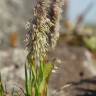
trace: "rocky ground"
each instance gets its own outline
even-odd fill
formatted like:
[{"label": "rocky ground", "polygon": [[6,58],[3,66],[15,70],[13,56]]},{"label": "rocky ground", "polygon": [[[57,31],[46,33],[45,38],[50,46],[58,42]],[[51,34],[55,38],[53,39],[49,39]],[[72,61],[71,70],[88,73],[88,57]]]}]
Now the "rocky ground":
[{"label": "rocky ground", "polygon": [[54,65],[55,63],[55,71],[54,69],[50,82],[50,84],[51,88],[55,91],[52,91],[54,95],[51,96],[96,96],[96,91],[95,93],[96,87],[96,70],[95,72],[96,68],[95,63],[94,64],[92,56],[91,54],[86,48],[80,47],[75,46],[75,47],[64,45],[63,44],[59,46],[55,49],[55,51],[51,53],[51,57],[55,58]]},{"label": "rocky ground", "polygon": [[[50,95],[48,96],[96,96],[96,91],[95,93],[96,87],[96,80],[95,75],[96,77],[96,70],[95,72],[96,67],[94,62],[93,61],[92,55],[86,48],[78,46],[70,46],[63,43],[59,43],[55,49],[49,53],[49,59],[55,66],[50,79],[49,90]],[[17,86],[23,86],[24,84],[24,65],[26,58],[26,51],[22,48],[11,48],[4,50],[0,50],[0,70],[2,74],[3,80],[6,84],[6,86],[10,85],[10,87],[12,87],[17,84]],[[9,87],[8,89],[10,89]]]}]

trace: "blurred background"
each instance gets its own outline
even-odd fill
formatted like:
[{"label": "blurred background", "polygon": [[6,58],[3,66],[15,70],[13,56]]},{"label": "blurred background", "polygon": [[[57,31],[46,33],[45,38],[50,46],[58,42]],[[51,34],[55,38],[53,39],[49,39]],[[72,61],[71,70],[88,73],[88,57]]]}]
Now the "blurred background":
[{"label": "blurred background", "polygon": [[[96,96],[96,0],[64,0],[64,5],[62,8],[62,17],[60,22],[61,26],[60,31],[60,37],[57,43],[57,45],[55,49],[49,52],[49,56],[48,60],[54,64],[55,66],[52,75],[50,79],[50,86],[49,84],[50,90],[49,89],[50,96]],[[32,18],[33,10],[34,6],[36,5],[35,0],[0,0],[0,71],[2,75],[4,82],[7,82],[7,84],[14,84],[14,82],[18,84],[19,83],[22,87],[24,84],[24,66],[26,59],[26,55],[27,53],[25,49],[24,43],[25,33],[26,33],[25,26],[26,22],[31,18]]]}]

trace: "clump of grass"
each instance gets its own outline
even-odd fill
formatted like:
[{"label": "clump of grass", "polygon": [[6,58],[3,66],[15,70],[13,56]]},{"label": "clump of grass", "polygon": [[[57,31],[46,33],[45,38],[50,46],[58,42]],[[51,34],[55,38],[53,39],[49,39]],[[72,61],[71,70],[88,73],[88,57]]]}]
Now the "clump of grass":
[{"label": "clump of grass", "polygon": [[[47,96],[47,89],[49,78],[53,68],[53,65],[51,64],[47,64],[46,60],[47,54],[50,48],[54,48],[56,44],[56,42],[59,36],[59,31],[58,33],[59,26],[60,14],[60,10],[62,3],[61,5],[61,0],[53,0],[49,2],[50,6],[46,6],[46,0],[40,0],[37,2],[37,6],[35,7],[33,20],[32,20],[31,24],[29,21],[29,27],[27,27],[28,33],[27,31],[26,38],[27,36],[26,41],[27,42],[26,44],[28,51],[27,59],[27,63],[26,63],[25,67],[26,85],[26,96]],[[49,10],[46,9],[49,8]]]},{"label": "clump of grass", "polygon": [[50,28],[53,24],[47,17],[45,2],[42,0],[38,2],[34,12],[34,17],[32,23],[30,25],[30,29],[27,34],[27,44],[28,52],[29,52],[27,56],[27,65],[25,65],[25,74],[26,78],[25,82],[26,86],[25,85],[26,89],[26,96],[47,96],[47,86],[49,77],[51,72],[53,68],[53,65],[51,64],[46,64],[46,59],[45,61],[47,50],[48,52],[49,45],[48,40],[48,36],[46,35],[50,32]]},{"label": "clump of grass", "polygon": [[[56,42],[59,36],[59,32],[58,32],[59,27],[60,13],[60,9],[62,4],[61,0],[48,0],[50,1],[42,0],[38,0],[37,4],[34,10],[34,15],[31,22],[28,22],[26,37],[26,45],[28,52],[27,58],[25,66],[25,89],[24,96],[47,96],[47,91],[49,78],[51,74],[52,70],[54,66],[46,61],[47,53],[48,52],[50,48],[54,48],[56,44]],[[0,96],[4,96],[4,89],[1,82],[0,85]],[[18,91],[14,91],[14,89],[11,93],[11,96],[19,96]],[[1,81],[1,78],[0,80]]]},{"label": "clump of grass", "polygon": [[4,90],[1,78],[1,73],[0,75],[0,96],[4,96]]}]

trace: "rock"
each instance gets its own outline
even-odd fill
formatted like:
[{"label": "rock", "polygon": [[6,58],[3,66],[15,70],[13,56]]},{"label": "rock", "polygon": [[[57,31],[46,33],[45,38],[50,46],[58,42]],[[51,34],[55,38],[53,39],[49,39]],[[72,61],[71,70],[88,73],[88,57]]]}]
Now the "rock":
[{"label": "rock", "polygon": [[11,60],[7,59],[9,58],[9,55],[7,51],[0,51],[0,68],[4,67],[6,64],[7,63]]},{"label": "rock", "polygon": [[5,67],[1,69],[0,70],[2,78],[2,80],[4,83],[5,85],[6,81],[9,82],[9,81],[14,79],[14,75],[13,71],[14,73],[13,69],[14,71],[14,66],[8,66],[10,67]]},{"label": "rock", "polygon": [[[0,38],[0,42],[2,43],[2,47],[1,45],[0,48],[3,47],[8,47],[9,45],[9,34],[13,32],[17,32],[19,35],[20,39],[24,37],[25,28],[25,24],[27,21],[28,20],[31,18],[32,18],[33,7],[36,5],[35,2],[35,0],[26,0],[28,1],[24,0],[0,0],[0,35],[2,32],[3,36],[4,37]],[[20,34],[21,34],[23,35],[20,36]],[[23,43],[23,38],[22,40]],[[20,42],[22,41],[20,41],[18,41]],[[1,42],[2,41],[4,42]]]},{"label": "rock", "polygon": [[23,80],[25,80],[25,70],[23,65],[22,68],[21,66],[18,70],[17,69],[15,74],[18,75],[16,76],[22,79]]},{"label": "rock", "polygon": [[11,50],[12,54],[12,59],[13,63],[19,66],[21,66],[25,64],[26,60],[26,56],[27,52],[26,53],[24,49],[16,48],[15,49],[14,48],[12,52]]},{"label": "rock", "polygon": [[[95,90],[95,86],[96,86],[94,82],[96,82],[96,77],[95,79],[96,73],[95,73],[96,68],[94,66],[95,62],[94,64],[91,54],[86,48],[78,46],[69,46],[62,44],[61,46],[59,43],[59,47],[58,45],[55,50],[50,53],[49,57],[50,59],[53,58],[61,58],[59,59],[63,62],[58,63],[60,62],[54,62],[53,60],[52,64],[54,64],[57,68],[58,66],[58,70],[55,69],[51,76],[49,86],[49,88],[53,89],[52,90],[52,96],[78,96],[76,95],[80,96],[85,93],[86,95],[86,91],[83,91],[85,89],[86,90]],[[81,88],[82,90],[82,91],[78,90]],[[59,89],[59,93],[58,91]],[[61,89],[63,90],[60,90]],[[81,95],[78,95],[79,94]]]},{"label": "rock", "polygon": [[57,57],[55,62],[59,64],[61,64],[63,62],[58,58]]},{"label": "rock", "polygon": [[[3,79],[4,81],[8,79],[9,81],[15,78],[16,75],[17,77],[22,79],[23,81],[24,79],[24,74],[25,76],[24,69],[24,65],[26,60],[26,56],[27,52],[26,53],[24,49],[16,48],[14,49],[10,49],[5,51],[5,50],[0,51],[0,71],[3,77]],[[15,67],[18,66],[18,68]]]},{"label": "rock", "polygon": [[95,63],[93,57],[92,59],[92,55],[89,51],[85,51],[85,59],[83,63],[84,63],[84,68],[85,66],[86,70],[90,71],[92,76],[96,76],[96,64],[95,66],[96,62]]}]

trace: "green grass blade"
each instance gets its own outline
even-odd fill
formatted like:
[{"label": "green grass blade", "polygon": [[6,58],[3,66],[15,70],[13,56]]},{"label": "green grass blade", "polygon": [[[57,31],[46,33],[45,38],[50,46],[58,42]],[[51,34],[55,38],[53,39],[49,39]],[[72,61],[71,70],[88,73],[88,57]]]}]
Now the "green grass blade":
[{"label": "green grass blade", "polygon": [[0,74],[0,96],[4,96],[4,90],[1,78],[1,72]]}]

